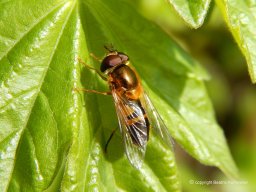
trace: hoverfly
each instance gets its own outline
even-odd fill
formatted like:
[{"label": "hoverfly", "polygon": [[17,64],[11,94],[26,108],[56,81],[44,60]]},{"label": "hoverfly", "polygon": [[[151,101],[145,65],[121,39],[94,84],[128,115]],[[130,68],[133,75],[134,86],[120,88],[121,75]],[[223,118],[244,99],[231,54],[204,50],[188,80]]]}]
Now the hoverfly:
[{"label": "hoverfly", "polygon": [[[80,89],[83,91],[96,93],[106,95],[112,95],[114,100],[115,107],[118,118],[120,131],[123,139],[126,154],[131,164],[138,169],[141,167],[146,150],[147,143],[149,138],[150,129],[168,145],[172,148],[172,139],[163,121],[153,105],[145,91],[144,91],[139,77],[135,70],[129,65],[129,56],[123,53],[106,46],[104,47],[109,51],[102,61],[93,55],[92,56],[101,62],[100,71],[91,67],[82,61],[78,60],[88,68],[96,71],[99,76],[108,83],[110,90],[109,92],[101,92],[94,90]],[[112,137],[114,132],[113,131],[104,149],[106,150],[108,144]]]}]

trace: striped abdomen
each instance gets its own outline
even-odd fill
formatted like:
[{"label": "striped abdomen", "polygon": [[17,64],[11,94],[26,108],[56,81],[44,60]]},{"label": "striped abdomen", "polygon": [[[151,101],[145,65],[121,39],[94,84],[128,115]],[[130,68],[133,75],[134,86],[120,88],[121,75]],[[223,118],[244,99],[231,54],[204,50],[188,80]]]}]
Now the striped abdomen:
[{"label": "striped abdomen", "polygon": [[133,144],[140,146],[145,146],[149,138],[149,131],[150,123],[149,123],[147,115],[142,105],[141,104],[140,100],[131,100],[127,105],[126,110],[129,110],[129,112],[127,116],[127,123],[128,131],[133,142]]}]

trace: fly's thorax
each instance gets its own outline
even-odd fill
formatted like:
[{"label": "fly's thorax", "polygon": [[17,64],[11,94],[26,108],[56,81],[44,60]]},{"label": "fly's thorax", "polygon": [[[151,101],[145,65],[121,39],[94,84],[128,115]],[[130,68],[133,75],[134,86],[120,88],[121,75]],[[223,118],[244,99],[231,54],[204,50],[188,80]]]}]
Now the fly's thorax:
[{"label": "fly's thorax", "polygon": [[134,70],[129,67],[129,66],[122,64],[114,69],[109,75],[109,78],[110,76],[112,86],[117,90],[119,90],[123,92],[129,99],[138,99],[141,93],[141,88],[139,79]]}]

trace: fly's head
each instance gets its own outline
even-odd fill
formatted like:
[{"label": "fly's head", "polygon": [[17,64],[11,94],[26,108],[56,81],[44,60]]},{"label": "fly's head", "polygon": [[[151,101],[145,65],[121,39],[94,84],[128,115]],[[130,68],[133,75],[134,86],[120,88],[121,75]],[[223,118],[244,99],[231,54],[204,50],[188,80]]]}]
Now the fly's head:
[{"label": "fly's head", "polygon": [[109,51],[107,55],[103,60],[101,63],[100,71],[106,74],[107,74],[111,71],[116,67],[122,64],[128,64],[129,58],[125,53],[119,52],[118,51],[111,48],[105,46],[105,48]]}]

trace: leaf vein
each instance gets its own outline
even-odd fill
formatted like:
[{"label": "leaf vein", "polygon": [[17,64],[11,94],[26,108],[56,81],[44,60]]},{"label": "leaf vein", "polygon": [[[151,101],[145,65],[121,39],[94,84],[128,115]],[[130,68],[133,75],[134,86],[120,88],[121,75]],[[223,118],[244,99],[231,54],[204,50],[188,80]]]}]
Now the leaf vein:
[{"label": "leaf vein", "polygon": [[30,31],[43,21],[44,19],[58,8],[63,4],[66,2],[62,2],[58,4],[50,9],[49,12],[48,12],[38,19],[36,19],[36,21],[30,26],[28,30],[27,30],[23,33],[22,34],[10,48],[5,51],[3,55],[0,59],[0,63],[4,57],[7,56],[14,47],[27,35],[28,35]]}]

